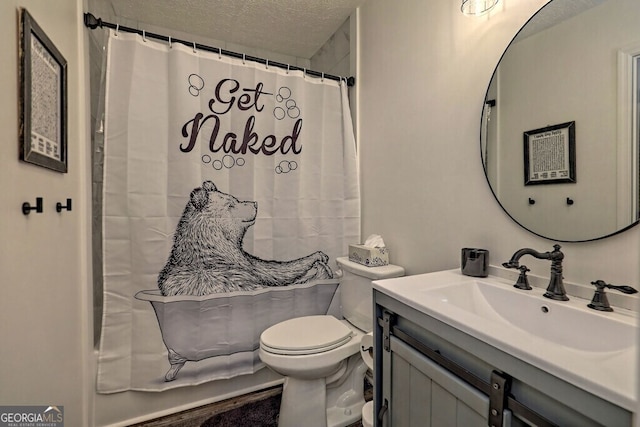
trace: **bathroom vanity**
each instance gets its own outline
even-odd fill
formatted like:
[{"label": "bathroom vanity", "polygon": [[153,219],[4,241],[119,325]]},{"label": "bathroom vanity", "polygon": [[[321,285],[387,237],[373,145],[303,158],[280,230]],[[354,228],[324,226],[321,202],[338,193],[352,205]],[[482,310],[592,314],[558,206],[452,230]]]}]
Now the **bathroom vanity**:
[{"label": "bathroom vanity", "polygon": [[376,426],[530,426],[630,426],[635,405],[636,384],[637,330],[635,313],[622,309],[609,313],[597,312],[586,307],[590,301],[574,297],[567,301],[555,301],[541,297],[545,290],[539,287],[529,291],[515,289],[511,280],[492,276],[480,279],[462,275],[458,269],[374,282],[374,304],[376,317],[374,365],[375,381],[374,393]]}]

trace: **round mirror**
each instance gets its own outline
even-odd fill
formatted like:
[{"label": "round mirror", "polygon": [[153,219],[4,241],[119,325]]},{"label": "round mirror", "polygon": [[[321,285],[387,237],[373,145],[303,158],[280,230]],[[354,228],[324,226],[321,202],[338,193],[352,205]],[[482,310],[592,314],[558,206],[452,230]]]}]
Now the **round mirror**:
[{"label": "round mirror", "polygon": [[553,0],[543,7],[519,32],[505,51],[495,71],[487,91],[481,126],[481,154],[486,177],[497,200],[503,208],[518,224],[537,235],[558,241],[575,242],[599,239],[622,231],[636,224],[639,218],[638,158],[640,101],[638,94],[640,73],[640,0]]}]

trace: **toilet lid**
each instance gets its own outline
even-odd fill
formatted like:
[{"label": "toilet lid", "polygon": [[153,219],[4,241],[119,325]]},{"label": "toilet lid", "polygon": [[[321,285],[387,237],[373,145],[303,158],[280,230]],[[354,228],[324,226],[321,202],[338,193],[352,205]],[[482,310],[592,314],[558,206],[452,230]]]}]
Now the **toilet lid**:
[{"label": "toilet lid", "polygon": [[320,315],[295,318],[281,322],[265,330],[261,336],[261,344],[265,350],[278,354],[291,355],[314,354],[324,352],[340,346],[349,341],[353,334],[352,330],[333,316]]}]

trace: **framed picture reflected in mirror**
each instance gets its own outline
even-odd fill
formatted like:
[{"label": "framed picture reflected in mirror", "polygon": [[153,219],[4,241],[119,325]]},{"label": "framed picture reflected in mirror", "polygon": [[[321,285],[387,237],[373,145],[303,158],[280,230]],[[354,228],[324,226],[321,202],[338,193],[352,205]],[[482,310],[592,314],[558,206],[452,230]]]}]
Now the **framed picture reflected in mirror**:
[{"label": "framed picture reflected in mirror", "polygon": [[569,122],[528,131],[524,133],[524,185],[530,185],[539,184],[576,183],[575,126],[575,121]]}]

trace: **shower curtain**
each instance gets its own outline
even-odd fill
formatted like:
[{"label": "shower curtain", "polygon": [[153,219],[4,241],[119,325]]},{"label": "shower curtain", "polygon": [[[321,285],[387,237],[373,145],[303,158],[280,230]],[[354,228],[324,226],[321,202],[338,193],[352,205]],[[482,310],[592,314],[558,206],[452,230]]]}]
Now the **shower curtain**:
[{"label": "shower curtain", "polygon": [[360,200],[356,151],[345,83],[310,77],[299,71],[290,71],[198,50],[176,43],[155,42],[137,35],[110,31],[108,44],[105,98],[103,217],[103,255],[104,309],[98,366],[98,392],[106,393],[130,390],[157,391],[253,373],[263,367],[257,355],[259,333],[270,325],[294,316],[326,313],[337,286],[335,258],[347,253],[348,244],[360,242]]}]

